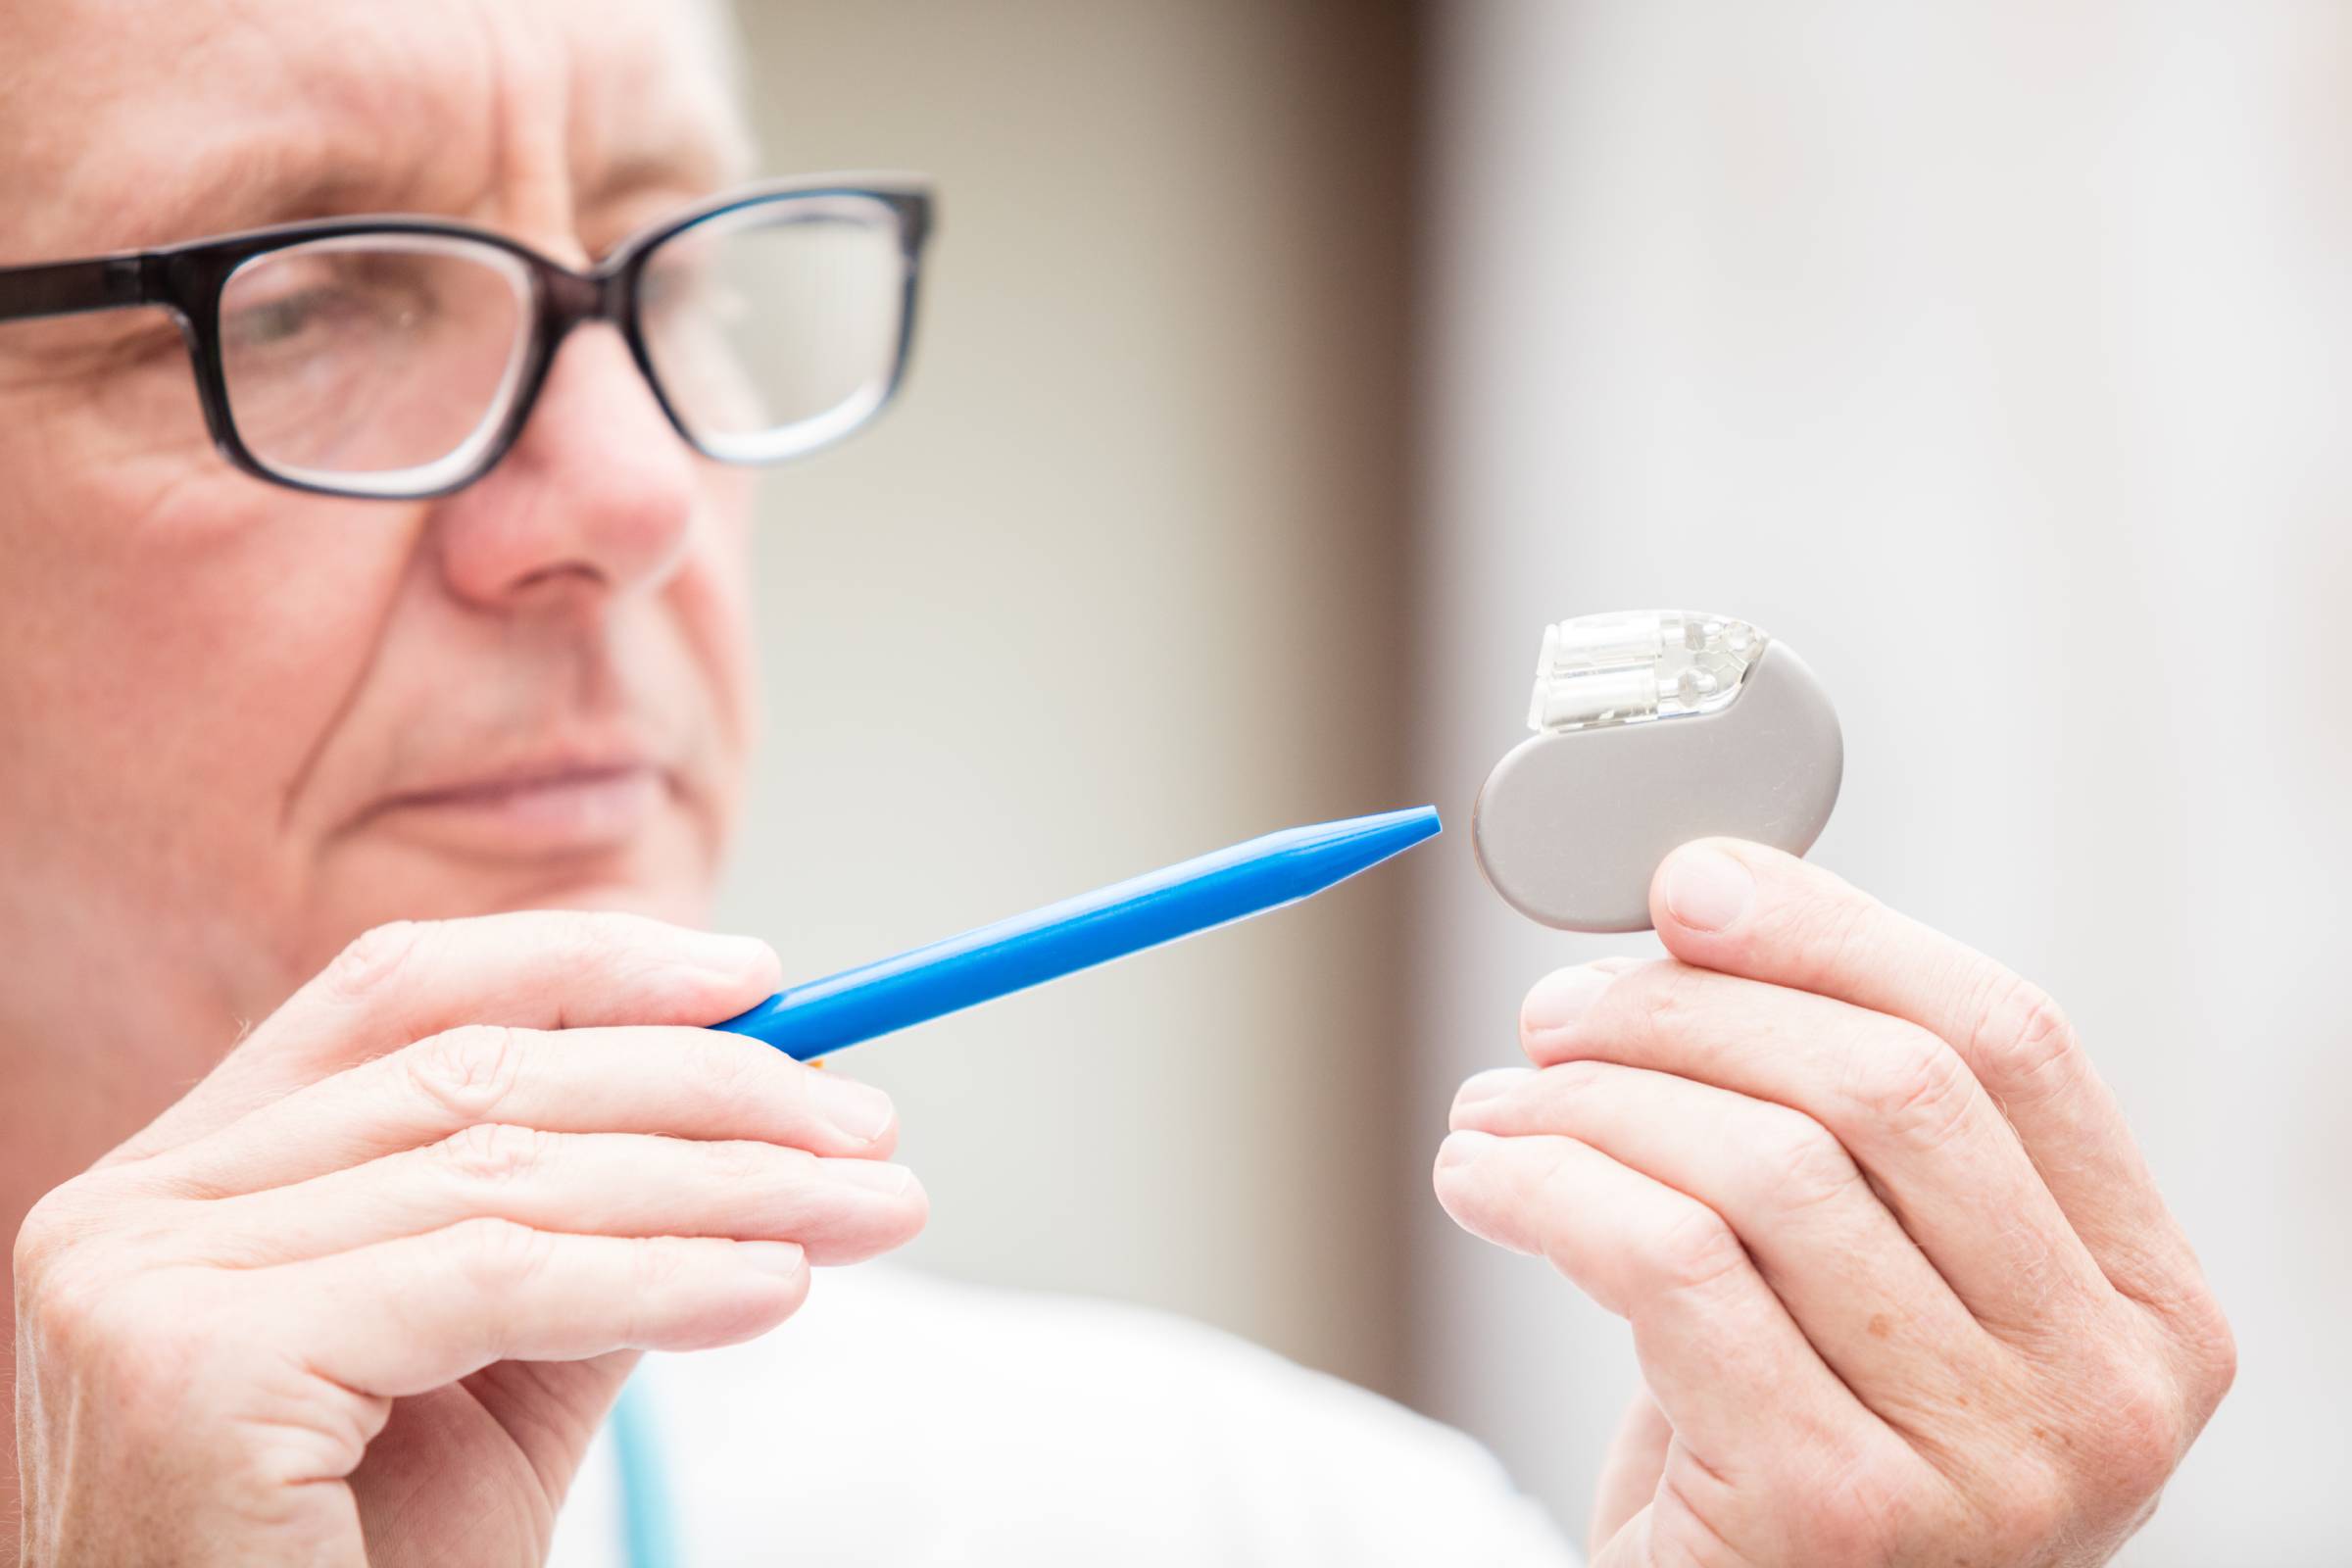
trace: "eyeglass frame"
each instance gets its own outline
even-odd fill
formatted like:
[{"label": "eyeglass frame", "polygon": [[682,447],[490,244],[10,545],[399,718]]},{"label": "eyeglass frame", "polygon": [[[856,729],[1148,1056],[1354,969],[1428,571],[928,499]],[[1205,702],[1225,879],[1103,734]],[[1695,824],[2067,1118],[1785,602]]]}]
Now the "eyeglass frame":
[{"label": "eyeglass frame", "polygon": [[[0,269],[0,322],[158,306],[172,314],[190,354],[206,427],[216,451],[236,468],[267,482],[309,493],[358,499],[425,501],[452,494],[481,479],[514,449],[538,400],[558,351],[575,326],[608,321],[619,331],[640,373],[673,429],[700,454],[721,462],[780,462],[829,445],[867,423],[896,398],[910,359],[923,251],[934,225],[934,195],[928,181],[822,175],[758,182],[719,195],[627,237],[584,271],[554,260],[522,242],[482,225],[414,215],[377,215],[289,222],[150,249]],[[270,466],[251,452],[238,432],[230,407],[220,324],[221,292],[237,270],[256,259],[301,243],[376,235],[435,238],[485,244],[521,263],[530,280],[533,310],[508,411],[474,462],[453,478],[419,488],[368,487],[357,473],[349,485],[304,477]],[[661,382],[639,321],[638,281],[652,251],[690,227],[755,206],[826,198],[858,198],[885,207],[895,220],[903,273],[898,334],[885,382],[867,410],[845,429],[825,430],[805,443],[750,460],[718,451],[694,432]],[[821,423],[821,414],[780,427]]]}]

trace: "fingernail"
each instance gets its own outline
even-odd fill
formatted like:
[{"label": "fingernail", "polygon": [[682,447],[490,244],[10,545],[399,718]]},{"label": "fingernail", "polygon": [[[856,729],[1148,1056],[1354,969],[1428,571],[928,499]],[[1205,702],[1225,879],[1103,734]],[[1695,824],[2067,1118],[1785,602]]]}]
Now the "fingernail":
[{"label": "fingernail", "polygon": [[873,1142],[889,1128],[895,1111],[892,1102],[884,1092],[855,1080],[830,1073],[810,1072],[806,1079],[811,1099],[821,1113],[845,1134],[861,1142]]},{"label": "fingernail", "polygon": [[1719,850],[1700,848],[1684,851],[1669,868],[1664,898],[1669,912],[1679,923],[1699,931],[1721,932],[1744,915],[1754,898],[1754,877],[1744,864]]},{"label": "fingernail", "polygon": [[1494,1140],[1491,1135],[1479,1132],[1459,1131],[1448,1134],[1444,1141],[1438,1153],[1437,1166],[1442,1169],[1462,1165],[1475,1159]]},{"label": "fingernail", "polygon": [[1522,1022],[1525,1029],[1536,1033],[1560,1031],[1572,1027],[1587,1014],[1613,981],[1613,975],[1588,965],[1561,969],[1544,976],[1530,991],[1523,1004]]},{"label": "fingernail", "polygon": [[826,1161],[822,1168],[829,1179],[851,1186],[894,1197],[905,1194],[912,1183],[912,1172],[905,1166],[863,1159],[838,1159]]},{"label": "fingernail", "polygon": [[1457,1091],[1454,1103],[1458,1106],[1500,1097],[1534,1075],[1534,1069],[1518,1067],[1499,1067],[1482,1071],[1465,1080]]},{"label": "fingernail", "polygon": [[780,1277],[797,1277],[806,1270],[805,1250],[798,1244],[769,1241],[741,1241],[733,1244],[732,1255],[748,1266],[761,1272]]}]

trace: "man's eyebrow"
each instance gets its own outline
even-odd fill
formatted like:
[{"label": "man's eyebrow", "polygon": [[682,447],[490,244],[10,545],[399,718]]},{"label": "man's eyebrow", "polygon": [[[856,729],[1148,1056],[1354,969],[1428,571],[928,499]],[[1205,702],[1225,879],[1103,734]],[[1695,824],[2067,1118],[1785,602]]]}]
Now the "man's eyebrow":
[{"label": "man's eyebrow", "polygon": [[687,162],[657,156],[635,157],[609,166],[577,192],[576,205],[583,216],[622,204],[636,197],[659,194],[691,201],[719,188],[721,183],[710,161]]},{"label": "man's eyebrow", "polygon": [[380,177],[359,173],[353,166],[288,166],[264,148],[253,149],[248,156],[213,157],[161,177],[148,171],[117,184],[100,203],[98,210],[126,215],[130,225],[109,249],[157,248],[303,220],[399,209],[398,193]]},{"label": "man's eyebrow", "polygon": [[624,147],[581,184],[574,197],[583,214],[645,193],[675,193],[692,199],[745,179],[749,159],[739,149],[704,134],[688,132]]},{"label": "man's eyebrow", "polygon": [[[159,248],[300,220],[382,213],[448,212],[447,200],[423,202],[415,176],[368,158],[361,149],[340,149],[311,141],[291,151],[286,137],[270,136],[207,148],[177,165],[120,168],[92,193],[88,211],[112,216],[75,254]],[[675,194],[681,202],[697,199],[740,177],[747,159],[724,140],[689,133],[645,142],[622,150],[574,193],[579,218],[648,193]]]},{"label": "man's eyebrow", "polygon": [[575,227],[590,256],[602,257],[635,231],[743,180],[749,161],[729,147],[700,136],[685,136],[663,144],[642,144],[619,151],[579,184],[573,199]]}]

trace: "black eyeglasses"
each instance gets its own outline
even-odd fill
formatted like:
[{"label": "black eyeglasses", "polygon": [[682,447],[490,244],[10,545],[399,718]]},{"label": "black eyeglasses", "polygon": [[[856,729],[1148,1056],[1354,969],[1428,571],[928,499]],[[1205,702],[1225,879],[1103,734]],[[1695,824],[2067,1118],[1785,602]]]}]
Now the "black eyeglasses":
[{"label": "black eyeglasses", "polygon": [[828,179],[766,184],[732,193],[638,234],[583,272],[477,226],[408,216],[309,221],[141,252],[0,270],[0,321],[133,307],[164,307],[175,317],[191,353],[209,435],[227,461],[259,477],[308,492],[416,500],[459,490],[491,468],[518,438],[564,335],[584,321],[609,321],[618,329],[670,422],[701,453],[730,463],[777,462],[837,440],[871,418],[896,392],[908,358],[921,253],[931,225],[932,198],[923,185],[847,183]]}]

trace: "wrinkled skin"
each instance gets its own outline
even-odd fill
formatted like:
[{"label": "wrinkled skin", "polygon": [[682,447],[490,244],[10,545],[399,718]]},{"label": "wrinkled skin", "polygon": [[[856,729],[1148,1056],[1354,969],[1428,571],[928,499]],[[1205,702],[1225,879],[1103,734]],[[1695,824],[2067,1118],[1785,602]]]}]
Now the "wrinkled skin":
[{"label": "wrinkled skin", "polygon": [[[736,810],[754,706],[746,614],[746,478],[689,456],[606,327],[567,342],[521,445],[482,483],[436,503],[367,503],[306,497],[235,473],[208,448],[179,339],[159,312],[0,325],[0,936],[13,957],[0,1004],[0,1201],[16,1237],[14,1461],[26,1555],[41,1562],[509,1562],[538,1557],[578,1456],[639,1348],[725,1343],[780,1322],[807,1290],[807,1264],[865,1257],[910,1237],[924,1214],[881,1096],[692,1029],[752,1003],[779,981],[774,955],[631,916],[510,915],[479,925],[382,928],[387,922],[558,906],[699,921]],[[343,212],[420,212],[480,221],[575,263],[739,174],[746,160],[702,10],[644,2],[0,0],[0,187],[7,262],[62,259]],[[707,1196],[734,1188],[752,1200],[717,1214]]]},{"label": "wrinkled skin", "polygon": [[2139,1525],[2234,1376],[2230,1332],[2084,1049],[2049,998],[1993,962],[1876,903],[1820,869],[1753,845],[1709,840],[1671,856],[1651,889],[1651,917],[1671,956],[1562,970],[1537,985],[1523,1005],[1522,1044],[1534,1067],[1491,1070],[1462,1086],[1435,1175],[1440,1198],[1462,1225],[1502,1246],[1543,1256],[1631,1326],[1644,1379],[1601,1476],[1590,1543],[1594,1568],[1928,1565],[2079,1568],[2107,1561]]},{"label": "wrinkled skin", "polygon": [[[751,720],[742,477],[690,459],[604,328],[568,344],[521,446],[482,483],[432,504],[353,503],[298,496],[232,472],[207,447],[177,337],[149,312],[0,327],[0,938],[14,961],[0,997],[0,1201],[15,1231],[12,1462],[26,1556],[46,1563],[501,1563],[538,1559],[582,1449],[638,1349],[726,1344],[789,1316],[815,1262],[857,1260],[906,1241],[925,1212],[880,1096],[702,1029],[777,983],[774,954],[694,931],[735,814]],[[2231,1379],[2230,1336],[2079,1042],[2038,992],[1813,869],[1738,845],[1671,861],[1652,900],[1670,962],[1553,975],[1525,1004],[1526,1071],[1465,1085],[1435,1177],[1442,1201],[1474,1232],[1547,1259],[1632,1324],[1646,1381],[1600,1485],[1592,1541],[1601,1564],[2095,1563],[2131,1533]],[[575,262],[732,176],[742,158],[700,11],[637,0],[0,0],[0,178],[9,261],[64,258],[330,213],[395,210],[467,217]]]}]

